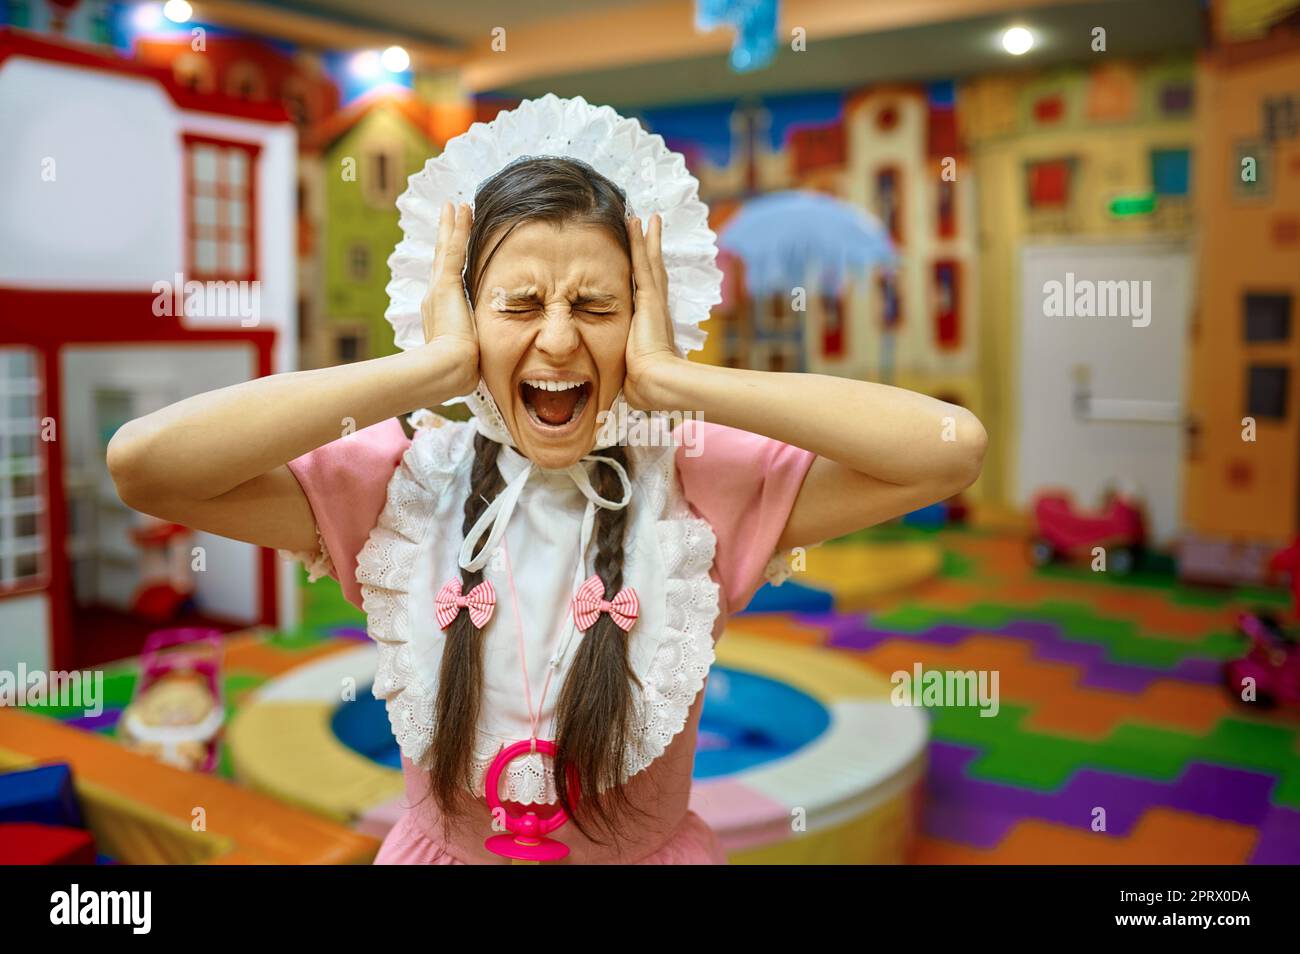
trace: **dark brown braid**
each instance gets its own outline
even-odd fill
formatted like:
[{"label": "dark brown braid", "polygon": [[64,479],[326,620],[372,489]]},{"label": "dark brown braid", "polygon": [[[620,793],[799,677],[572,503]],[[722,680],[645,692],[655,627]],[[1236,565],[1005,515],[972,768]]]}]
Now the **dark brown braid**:
[{"label": "dark brown braid", "polygon": [[[624,750],[631,733],[634,715],[632,683],[638,682],[629,662],[628,641],[635,628],[626,633],[604,612],[584,634],[561,692],[557,709],[555,776],[562,806],[585,836],[600,843],[604,835],[616,836],[621,830],[620,818],[634,809],[623,790]],[[604,585],[604,599],[612,599],[623,586],[624,538],[632,504],[619,510],[600,508],[593,533],[597,546],[594,569]],[[598,463],[595,484],[597,492],[606,499],[622,499],[624,491],[621,480],[612,466]],[[581,793],[577,809],[571,804],[566,787],[557,783],[570,771],[576,773]],[[612,447],[600,453],[619,462],[631,475],[625,447]]]},{"label": "dark brown braid", "polygon": [[[435,712],[430,791],[442,812],[446,829],[453,817],[462,816],[469,810],[467,795],[472,779],[472,754],[476,740],[483,681],[483,631],[473,624],[468,611],[462,610],[446,631]],[[501,445],[476,432],[469,493],[464,504],[462,535],[467,535],[488,505],[504,487],[504,481],[496,463]],[[482,571],[461,570],[462,592],[467,593],[484,579]]]}]

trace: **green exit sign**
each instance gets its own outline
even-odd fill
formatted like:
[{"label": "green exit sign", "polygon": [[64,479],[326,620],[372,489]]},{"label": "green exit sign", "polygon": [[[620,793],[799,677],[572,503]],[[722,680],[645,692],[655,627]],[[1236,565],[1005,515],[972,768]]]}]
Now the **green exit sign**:
[{"label": "green exit sign", "polygon": [[1149,215],[1155,211],[1157,198],[1154,192],[1120,196],[1111,200],[1108,205],[1109,212],[1114,218],[1128,218]]}]

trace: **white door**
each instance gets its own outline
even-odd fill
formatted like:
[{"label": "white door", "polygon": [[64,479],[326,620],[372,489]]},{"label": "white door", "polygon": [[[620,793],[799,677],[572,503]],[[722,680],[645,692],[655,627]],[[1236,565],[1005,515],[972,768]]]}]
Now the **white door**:
[{"label": "white door", "polygon": [[1136,487],[1145,502],[1155,542],[1166,544],[1178,534],[1181,506],[1185,352],[1189,320],[1191,272],[1189,250],[1178,242],[1120,244],[1023,246],[1020,267],[1020,329],[1016,501],[1024,507],[1041,488],[1056,487],[1071,490],[1080,506],[1095,508],[1107,484],[1126,483]]},{"label": "white door", "polygon": [[[73,512],[71,550],[79,600],[84,604],[99,604],[126,610],[140,581],[141,553],[130,541],[129,531],[139,518],[117,496],[105,462],[106,445],[122,416],[140,415],[186,397],[248,380],[255,375],[255,356],[250,344],[206,342],[200,345],[192,344],[68,347],[63,349],[63,402],[65,422],[61,438],[65,451],[65,482]],[[204,571],[195,575],[195,597],[201,611],[240,623],[259,619],[261,586],[257,547],[201,532],[195,534],[194,544],[204,548]]]}]

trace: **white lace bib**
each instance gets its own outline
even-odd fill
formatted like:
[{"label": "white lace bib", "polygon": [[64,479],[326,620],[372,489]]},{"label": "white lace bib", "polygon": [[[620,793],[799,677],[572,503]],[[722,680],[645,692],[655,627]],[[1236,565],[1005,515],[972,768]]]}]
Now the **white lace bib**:
[{"label": "white lace bib", "polygon": [[[463,515],[473,457],[474,426],[426,415],[388,486],[386,504],[359,557],[357,573],[370,634],[381,650],[374,694],[386,701],[392,729],[404,757],[425,766],[434,733],[433,716],[445,636],[434,619],[434,596],[441,584],[458,577]],[[690,512],[679,486],[673,447],[627,447],[633,489],[625,533],[623,585],[637,589],[641,612],[629,635],[629,662],[641,685],[634,688],[636,714],[625,755],[626,780],[656,760],[683,727],[714,659],[713,630],[719,610],[719,587],[710,577],[716,542],[711,526]],[[568,640],[542,706],[538,737],[553,739],[556,701],[584,634],[574,631],[569,606],[578,582],[592,572],[593,544],[578,565],[586,499],[566,472],[536,470],[526,483],[504,534],[519,602],[533,705],[537,706],[550,662]],[[482,798],[485,771],[502,746],[530,737],[510,584],[502,561],[494,558],[483,570],[496,592],[497,606],[484,632],[484,683],[478,736],[473,755],[473,793]],[[530,754],[513,761],[502,778],[501,797],[521,802],[549,803],[557,800],[548,760]],[[511,447],[503,447],[497,463],[507,481],[518,475],[528,462]]]}]

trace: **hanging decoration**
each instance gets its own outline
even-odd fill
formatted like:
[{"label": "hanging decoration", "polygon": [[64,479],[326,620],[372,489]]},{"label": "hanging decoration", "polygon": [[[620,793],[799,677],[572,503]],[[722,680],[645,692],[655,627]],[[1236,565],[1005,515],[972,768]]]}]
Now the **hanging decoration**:
[{"label": "hanging decoration", "polygon": [[777,0],[696,0],[696,27],[702,31],[708,31],[720,26],[730,25],[736,28],[736,37],[729,60],[732,69],[739,73],[750,72],[767,66],[774,58],[776,50]]}]

